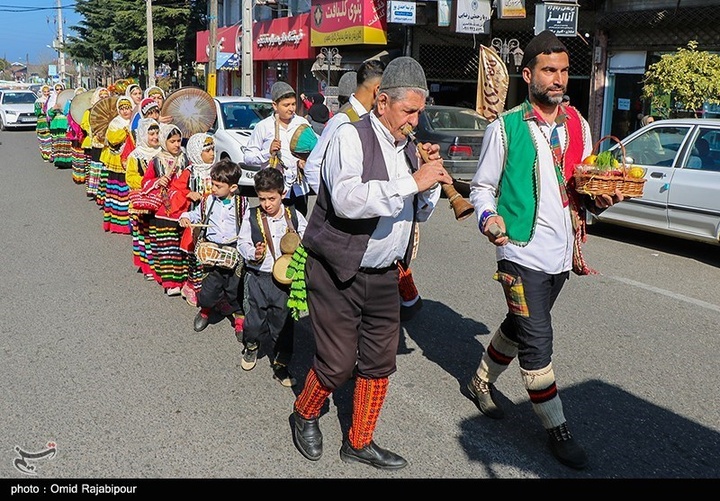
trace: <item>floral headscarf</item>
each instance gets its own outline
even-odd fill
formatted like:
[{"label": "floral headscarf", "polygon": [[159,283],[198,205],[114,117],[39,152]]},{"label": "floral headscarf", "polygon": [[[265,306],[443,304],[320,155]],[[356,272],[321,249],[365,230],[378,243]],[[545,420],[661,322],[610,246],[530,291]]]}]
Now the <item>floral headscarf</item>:
[{"label": "floral headscarf", "polygon": [[210,164],[204,163],[201,154],[203,150],[210,148],[214,148],[214,139],[212,135],[205,133],[196,133],[191,136],[186,145],[186,152],[193,168],[197,166],[209,166]]},{"label": "floral headscarf", "polygon": [[152,147],[148,145],[149,129],[154,126],[159,128],[159,124],[155,119],[149,118],[144,118],[139,120],[138,126],[136,130],[136,147],[130,155],[138,159],[149,161],[157,155],[161,150],[160,146]]},{"label": "floral headscarf", "polygon": [[176,173],[179,172],[185,168],[187,164],[187,156],[181,151],[177,157],[167,150],[167,140],[177,131],[182,137],[182,133],[179,127],[173,124],[166,124],[160,123],[159,138],[161,151],[158,153],[157,158],[160,159],[165,168],[165,173],[168,173],[172,165],[176,165]]}]

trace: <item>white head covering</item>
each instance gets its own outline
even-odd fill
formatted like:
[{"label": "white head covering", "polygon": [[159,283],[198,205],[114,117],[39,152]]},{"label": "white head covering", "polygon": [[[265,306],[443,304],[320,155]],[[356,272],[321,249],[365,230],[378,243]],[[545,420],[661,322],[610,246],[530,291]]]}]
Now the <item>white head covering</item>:
[{"label": "white head covering", "polygon": [[145,98],[149,98],[151,93],[155,94],[158,93],[163,97],[164,100],[165,96],[165,93],[161,87],[157,86],[149,86],[144,92],[144,96]]},{"label": "white head covering", "polygon": [[205,133],[196,133],[191,136],[186,145],[186,151],[189,159],[193,167],[198,166],[211,165],[209,164],[205,164],[202,158],[201,154],[207,145],[209,140],[212,147],[214,148],[214,140],[211,134]]},{"label": "white head covering", "polygon": [[[133,89],[137,87],[139,89],[140,89],[142,93],[142,89],[139,84],[133,83],[129,85],[128,85],[125,92],[125,96],[130,97],[131,97],[131,93]],[[134,101],[133,104],[134,106]]]},{"label": "white head covering", "polygon": [[47,108],[48,110],[54,107],[57,101],[57,98],[59,94],[55,89],[56,86],[60,86],[64,91],[65,87],[64,84],[59,82],[57,83],[53,84],[52,89],[47,101]]},{"label": "white head covering", "polygon": [[131,98],[124,96],[120,96],[116,103],[116,110],[118,111],[118,115],[109,122],[108,129],[119,130],[117,129],[128,128],[129,130],[130,124],[130,119],[124,119],[119,113],[120,106],[123,104],[126,104],[132,107],[133,104]]},{"label": "white head covering", "polygon": [[148,145],[149,130],[153,125],[159,127],[158,123],[155,119],[149,118],[144,118],[139,120],[138,126],[136,130],[136,147],[130,155],[138,159],[149,161],[159,153],[161,149],[160,146],[152,147]]},{"label": "white head covering", "polygon": [[109,97],[109,90],[105,87],[99,87],[94,90],[90,103],[91,106],[97,103],[101,99],[100,94],[104,89],[107,92]]}]

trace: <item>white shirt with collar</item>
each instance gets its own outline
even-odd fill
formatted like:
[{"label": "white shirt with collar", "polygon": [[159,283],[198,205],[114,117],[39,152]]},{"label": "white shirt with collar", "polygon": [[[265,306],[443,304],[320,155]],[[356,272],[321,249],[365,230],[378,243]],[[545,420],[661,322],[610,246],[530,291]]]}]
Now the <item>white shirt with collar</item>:
[{"label": "white shirt with collar", "polygon": [[362,182],[364,148],[356,128],[347,124],[341,124],[331,138],[321,172],[329,189],[333,207],[338,216],[350,219],[380,218],[377,226],[372,234],[361,263],[361,267],[382,268],[392,265],[395,261],[404,257],[412,231],[414,195],[418,194],[417,222],[427,221],[440,198],[441,190],[439,186],[420,193],[412,175],[410,163],[405,154],[406,138],[398,143],[373,112],[370,121],[381,148],[388,174],[388,181],[374,180]]},{"label": "white shirt with collar", "polygon": [[[287,127],[279,126],[279,138],[281,142],[280,157],[285,167],[284,171],[285,185],[287,192],[286,199],[294,192],[297,196],[311,192],[307,180],[297,181],[297,163],[299,159],[291,154],[290,143],[294,133],[300,125],[304,124],[310,126],[310,124],[305,118],[294,115]],[[254,166],[262,169],[269,167],[270,155],[270,146],[275,137],[275,115],[273,114],[257,123],[250,136],[244,151],[244,163],[250,166]]]},{"label": "white shirt with collar", "polygon": [[[349,116],[345,113],[341,112],[337,112],[327,123],[316,145],[312,150],[306,162],[304,170],[307,182],[315,194],[319,193],[321,164],[325,155],[331,138],[339,126],[344,123],[350,122]],[[357,98],[353,94],[349,97],[349,102],[357,114],[361,117],[369,112]]]}]

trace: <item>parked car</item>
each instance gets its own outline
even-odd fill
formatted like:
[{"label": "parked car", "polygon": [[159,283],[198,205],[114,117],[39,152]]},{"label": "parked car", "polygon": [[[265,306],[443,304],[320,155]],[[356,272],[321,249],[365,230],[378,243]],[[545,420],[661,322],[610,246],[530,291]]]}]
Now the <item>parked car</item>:
[{"label": "parked car", "polygon": [[606,210],[599,216],[589,216],[589,223],[599,222],[610,223],[685,239],[720,245],[720,119],[705,119],[690,118],[658,120],[639,129],[612,147],[605,145],[619,161],[624,146],[626,165],[636,165],[645,169],[645,183],[642,196],[623,201]]},{"label": "parked car", "polygon": [[217,118],[215,123],[209,132],[214,134],[216,153],[216,159],[230,158],[234,162],[238,163],[242,168],[242,174],[239,185],[253,187],[253,177],[259,169],[255,167],[249,167],[244,164],[244,149],[251,133],[256,124],[273,113],[272,101],[266,98],[229,96],[218,96],[214,98],[216,108]]},{"label": "parked car", "polygon": [[14,90],[6,89],[0,91],[0,130],[6,130],[12,128],[34,128],[37,123],[37,118],[34,112],[34,104],[38,97],[31,90]]},{"label": "parked car", "polygon": [[440,152],[445,168],[455,180],[465,183],[469,183],[475,174],[485,131],[490,122],[472,109],[452,106],[428,105],[420,115],[415,134],[419,141],[440,144]]}]

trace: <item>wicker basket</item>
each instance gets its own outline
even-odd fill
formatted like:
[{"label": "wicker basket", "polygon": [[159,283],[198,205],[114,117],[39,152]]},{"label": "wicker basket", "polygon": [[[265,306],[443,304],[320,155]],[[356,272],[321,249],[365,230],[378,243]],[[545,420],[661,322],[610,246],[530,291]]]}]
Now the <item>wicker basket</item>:
[{"label": "wicker basket", "polygon": [[613,196],[616,189],[621,191],[625,198],[642,196],[646,178],[636,178],[628,176],[628,167],[626,161],[626,154],[624,146],[620,140],[614,136],[609,135],[602,138],[596,143],[593,149],[593,154],[597,154],[600,144],[607,139],[611,139],[617,142],[620,146],[622,157],[622,161],[618,168],[619,174],[613,174],[606,171],[599,171],[585,164],[581,164],[577,166],[574,174],[575,182],[575,188],[578,193],[591,195],[593,196],[605,194]]}]

